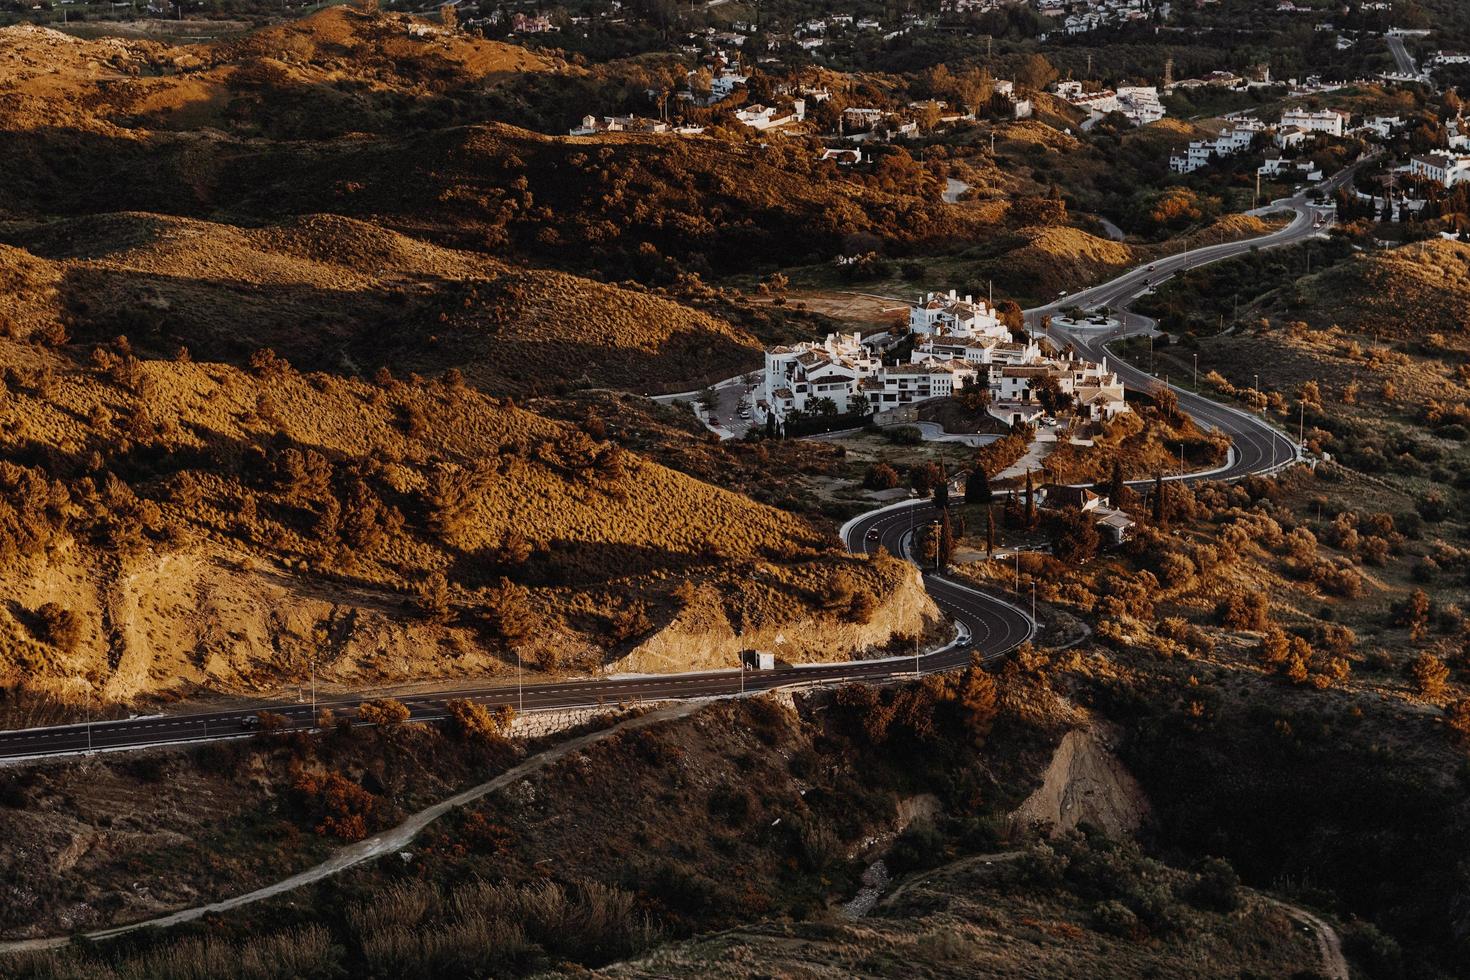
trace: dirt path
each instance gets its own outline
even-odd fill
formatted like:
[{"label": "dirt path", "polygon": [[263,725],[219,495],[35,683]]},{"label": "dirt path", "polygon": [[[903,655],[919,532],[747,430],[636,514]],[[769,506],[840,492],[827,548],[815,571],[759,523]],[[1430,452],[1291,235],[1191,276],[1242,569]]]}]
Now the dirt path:
[{"label": "dirt path", "polygon": [[1350,980],[1350,971],[1342,949],[1341,938],[1333,927],[1317,916],[1301,908],[1277,899],[1271,900],[1287,914],[1310,929],[1322,959],[1322,974],[1329,980]]},{"label": "dirt path", "polygon": [[[181,910],[161,917],[86,933],[85,938],[92,941],[108,939],[141,929],[169,927],[265,900],[333,876],[351,868],[403,849],[427,826],[447,813],[506,787],[535,772],[590,745],[619,733],[686,716],[704,706],[703,701],[691,701],[656,710],[553,746],[488,781],[472,787],[414,814],[395,827],[367,839],[342,848],[324,862],[290,877],[247,893],[209,904]],[[0,942],[0,954],[56,949],[73,943],[73,935]]]},{"label": "dirt path", "polygon": [[1026,854],[1024,850],[1014,850],[972,856],[943,865],[910,878],[905,881],[875,904],[886,905],[894,902],[909,890],[937,877],[979,864],[991,864],[1015,861]]}]

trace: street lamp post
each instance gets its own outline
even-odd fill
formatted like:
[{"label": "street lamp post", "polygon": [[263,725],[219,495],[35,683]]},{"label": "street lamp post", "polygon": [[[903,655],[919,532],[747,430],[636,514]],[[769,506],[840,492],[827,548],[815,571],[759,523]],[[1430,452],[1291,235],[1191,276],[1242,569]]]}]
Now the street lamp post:
[{"label": "street lamp post", "polygon": [[1032,581],[1031,586],[1031,617],[1033,624],[1036,622],[1036,585],[1035,581]]},{"label": "street lamp post", "polygon": [[522,659],[520,647],[516,645],[517,669],[517,688],[518,706],[517,710],[519,714],[524,714],[523,690],[522,677]]},{"label": "street lamp post", "polygon": [[1259,382],[1259,373],[1253,375],[1253,407],[1259,412],[1261,404]]},{"label": "street lamp post", "polygon": [[1192,355],[1193,359],[1193,388],[1196,393],[1198,392],[1198,355],[1197,352]]}]

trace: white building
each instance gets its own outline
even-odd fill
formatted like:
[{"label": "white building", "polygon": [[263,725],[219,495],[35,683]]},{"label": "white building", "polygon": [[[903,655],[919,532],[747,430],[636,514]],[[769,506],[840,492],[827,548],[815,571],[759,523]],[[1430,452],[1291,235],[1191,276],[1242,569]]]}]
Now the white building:
[{"label": "white building", "polygon": [[1008,340],[1010,336],[1008,329],[984,300],[976,301],[970,294],[961,298],[953,289],[946,295],[929,292],[910,308],[909,330],[919,336],[947,337],[965,339],[990,337],[1000,340]]},{"label": "white building", "polygon": [[1308,133],[1323,133],[1340,137],[1344,135],[1349,114],[1338,110],[1328,109],[1313,111],[1301,108],[1288,109],[1283,115],[1280,124],[1282,129],[1296,127]]},{"label": "white building", "polygon": [[665,133],[671,130],[670,125],[661,121],[632,116],[610,116],[599,119],[591,114],[583,117],[581,124],[568,132],[573,136],[582,136],[616,132],[649,133]]},{"label": "white building", "polygon": [[769,414],[782,424],[795,413],[820,414],[824,409],[841,414],[875,412],[951,395],[967,385],[984,385],[990,393],[989,414],[1008,424],[1035,422],[1045,411],[1039,394],[1044,378],[1054,378],[1061,393],[1072,397],[1076,416],[1085,420],[1103,421],[1128,410],[1123,383],[1106,365],[1085,361],[1072,354],[1047,357],[1034,339],[1014,341],[986,303],[951,293],[927,295],[910,309],[910,329],[918,339],[908,364],[889,365],[856,334],[830,334],[826,339],[767,350],[763,383],[756,406],[762,419]]},{"label": "white building", "polygon": [[1233,156],[1250,148],[1258,135],[1264,132],[1265,126],[1257,120],[1247,118],[1240,121],[1237,126],[1224,128],[1214,139],[1192,141],[1183,154],[1170,155],[1170,169],[1178,173],[1190,173],[1205,167],[1213,160]]},{"label": "white building", "polygon": [[1414,155],[1410,162],[1409,171],[1414,175],[1436,183],[1448,188],[1470,181],[1470,156],[1443,154]]}]

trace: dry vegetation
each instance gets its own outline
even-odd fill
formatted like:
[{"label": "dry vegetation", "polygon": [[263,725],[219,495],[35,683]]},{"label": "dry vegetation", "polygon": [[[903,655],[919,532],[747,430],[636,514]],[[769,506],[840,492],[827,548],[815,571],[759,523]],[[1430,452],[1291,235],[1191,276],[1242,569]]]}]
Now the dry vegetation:
[{"label": "dry vegetation", "polygon": [[251,229],[165,216],[117,214],[0,229],[12,247],[0,250],[0,280],[17,303],[0,316],[0,330],[20,339],[69,337],[76,343],[104,342],[126,334],[141,356],[170,357],[182,346],[196,359],[244,364],[255,349],[271,347],[299,368],[370,375],[380,368],[436,375],[453,367],[474,387],[502,395],[598,385],[642,390],[729,376],[758,362],[758,341],[725,320],[630,284],[624,288],[556,272],[517,268],[479,254],[440,248],[361,222],[321,214]]},{"label": "dry vegetation", "polygon": [[[736,649],[786,627],[792,656],[831,656],[885,645],[892,631],[915,632],[933,617],[913,578],[899,563],[846,558],[827,534],[796,518],[646,461],[615,442],[483,396],[454,379],[360,382],[300,372],[263,351],[248,370],[183,361],[140,361],[122,344],[96,347],[86,367],[72,367],[57,353],[7,341],[17,358],[37,365],[8,371],[0,419],[6,455],[5,549],[16,603],[3,621],[5,681],[60,696],[95,690],[114,700],[202,686],[243,692],[299,679],[309,651],[316,651],[319,676],[343,682],[495,672],[514,648],[546,670],[590,670],[622,660],[649,670],[728,661]],[[828,611],[833,595],[861,592],[877,599],[864,618]],[[50,603],[74,617],[63,631],[49,625],[41,610]],[[652,640],[657,651],[624,660]]]}]

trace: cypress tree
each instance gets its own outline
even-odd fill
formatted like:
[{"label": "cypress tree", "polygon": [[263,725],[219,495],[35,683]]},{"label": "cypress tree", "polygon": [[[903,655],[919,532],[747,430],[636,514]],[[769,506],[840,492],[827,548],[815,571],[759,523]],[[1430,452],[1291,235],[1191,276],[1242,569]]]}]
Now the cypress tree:
[{"label": "cypress tree", "polygon": [[1161,528],[1167,527],[1169,518],[1167,503],[1165,497],[1165,490],[1161,474],[1156,474],[1152,514],[1155,525]]},{"label": "cypress tree", "polygon": [[992,495],[987,476],[983,467],[977,465],[971,472],[967,480],[965,490],[965,497],[966,503],[989,503]]},{"label": "cypress tree", "polygon": [[1033,479],[1031,472],[1028,468],[1026,476],[1025,503],[1025,522],[1027,527],[1033,527],[1036,521],[1035,498]]},{"label": "cypress tree", "polygon": [[993,556],[995,550],[996,538],[996,528],[994,510],[993,506],[987,509],[987,556]]}]

